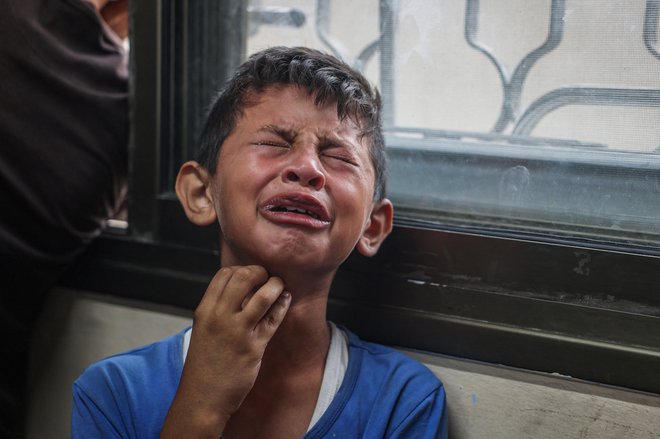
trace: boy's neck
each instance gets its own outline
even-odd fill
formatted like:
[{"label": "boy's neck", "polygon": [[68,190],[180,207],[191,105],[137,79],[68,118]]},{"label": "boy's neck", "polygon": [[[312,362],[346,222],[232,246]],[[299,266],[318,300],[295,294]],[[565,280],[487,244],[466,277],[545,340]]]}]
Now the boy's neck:
[{"label": "boy's neck", "polygon": [[266,348],[261,369],[267,374],[271,368],[275,373],[278,368],[290,368],[294,365],[301,368],[310,367],[316,367],[320,363],[324,364],[330,341],[330,333],[326,318],[327,300],[327,295],[307,295],[297,298],[295,290],[292,294],[292,302],[285,318]]},{"label": "boy's neck", "polygon": [[[306,428],[310,420],[318,398],[330,343],[330,331],[325,314],[327,299],[315,298],[305,298],[296,303],[292,303],[284,320],[267,346],[262,361],[258,377],[248,397],[244,403],[241,412],[259,414],[262,420],[275,428],[280,422],[270,418],[268,413],[285,419],[290,410],[297,414],[286,423],[301,422],[298,428]],[[287,409],[273,410],[273,407],[286,401]]]},{"label": "boy's neck", "polygon": [[[246,437],[264,437],[264,431],[250,429],[254,419],[259,418],[268,432],[268,437],[290,437],[293,430],[298,438],[303,435],[310,421],[318,398],[330,343],[330,330],[326,318],[327,301],[332,276],[322,276],[299,273],[273,273],[283,278],[286,290],[292,294],[292,301],[284,319],[267,346],[262,359],[260,370],[254,385],[240,409],[232,418],[225,431],[227,438],[234,431],[239,438],[239,432],[245,433]],[[274,434],[279,431],[287,434]]]},{"label": "boy's neck", "polygon": [[[225,437],[268,437],[273,438],[302,437],[309,426],[320,392],[330,340],[330,330],[324,316],[316,320],[301,318],[305,311],[303,306],[298,309],[293,308],[289,312],[266,348],[257,380],[239,410],[230,420],[225,429]],[[254,419],[259,419],[259,423],[254,424]]]}]

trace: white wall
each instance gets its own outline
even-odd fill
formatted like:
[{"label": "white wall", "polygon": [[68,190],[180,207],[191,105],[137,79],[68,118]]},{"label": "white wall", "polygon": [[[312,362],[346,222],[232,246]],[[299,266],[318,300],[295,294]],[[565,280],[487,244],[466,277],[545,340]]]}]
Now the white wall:
[{"label": "white wall", "polygon": [[51,293],[35,335],[31,365],[31,399],[28,416],[27,439],[60,438],[70,437],[71,385],[87,365],[109,355],[148,343],[180,331],[191,324],[191,313],[178,309],[122,300],[114,301],[107,297],[64,289],[55,289]]}]

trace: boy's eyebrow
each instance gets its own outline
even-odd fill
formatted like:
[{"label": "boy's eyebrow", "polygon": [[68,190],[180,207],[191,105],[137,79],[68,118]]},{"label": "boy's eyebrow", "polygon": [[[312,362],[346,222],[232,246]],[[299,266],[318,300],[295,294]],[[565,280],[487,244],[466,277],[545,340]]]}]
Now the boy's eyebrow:
[{"label": "boy's eyebrow", "polygon": [[263,132],[272,133],[277,135],[287,140],[288,141],[292,141],[296,136],[297,132],[292,129],[288,129],[278,126],[269,124],[264,126],[257,130],[257,133]]},{"label": "boy's eyebrow", "polygon": [[[325,133],[318,136],[321,145],[325,146],[328,145],[337,145],[354,152],[357,152],[357,146],[352,143],[342,138],[335,133]],[[262,126],[257,132],[258,133],[263,132],[276,134],[286,140],[291,142],[294,140],[298,133],[295,129],[290,129],[275,125],[270,124]]]},{"label": "boy's eyebrow", "polygon": [[357,146],[350,142],[340,137],[334,133],[327,135],[323,135],[319,136],[320,144],[323,146],[337,145],[341,147],[354,153],[358,152],[357,151]]}]

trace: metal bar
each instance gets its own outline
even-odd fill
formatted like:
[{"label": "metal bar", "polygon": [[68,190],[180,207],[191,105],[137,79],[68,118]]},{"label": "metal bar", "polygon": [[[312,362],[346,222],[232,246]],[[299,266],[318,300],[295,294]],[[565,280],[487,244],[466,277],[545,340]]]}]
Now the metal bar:
[{"label": "metal bar", "polygon": [[186,20],[188,33],[181,55],[185,73],[182,79],[186,79],[177,85],[185,94],[187,112],[185,122],[185,136],[182,140],[185,144],[185,152],[178,159],[182,161],[192,157],[196,148],[208,107],[212,99],[222,86],[225,80],[230,77],[245,57],[245,43],[247,31],[247,9],[244,1],[238,0],[217,2],[217,0],[196,0],[190,3],[188,16]]},{"label": "metal bar", "polygon": [[563,32],[563,18],[565,10],[565,0],[553,0],[550,9],[550,22],[548,35],[544,43],[526,55],[517,65],[512,76],[508,74],[506,67],[489,48],[477,40],[479,11],[479,0],[468,0],[466,4],[465,21],[465,38],[468,44],[488,58],[497,70],[503,90],[503,100],[499,117],[491,131],[500,133],[505,131],[515,120],[520,110],[520,96],[529,71],[540,58],[555,49],[561,41]]},{"label": "metal bar", "polygon": [[265,6],[257,7],[249,6],[248,11],[250,26],[250,35],[255,34],[260,25],[268,25],[286,27],[293,27],[298,28],[304,25],[306,18],[304,12],[296,8],[273,6],[269,7]]},{"label": "metal bar", "polygon": [[510,80],[506,86],[506,93],[507,97],[506,101],[508,106],[507,112],[509,116],[508,120],[501,119],[496,125],[494,130],[500,132],[504,130],[510,123],[515,122],[520,115],[520,102],[523,86],[529,72],[539,59],[555,49],[562,40],[565,9],[565,0],[553,0],[551,5],[549,31],[547,38],[543,44],[525,56],[518,64]]},{"label": "metal bar", "polygon": [[520,118],[513,131],[514,135],[529,136],[539,121],[549,113],[560,107],[568,105],[634,106],[643,107],[660,107],[660,89],[635,89],[613,88],[581,87],[565,87],[546,93],[531,104]]},{"label": "metal bar", "polygon": [[381,46],[381,38],[379,37],[366,46],[360,53],[353,63],[353,67],[359,71],[364,72],[365,67],[367,63],[375,54],[379,50]]},{"label": "metal bar", "polygon": [[129,158],[131,166],[129,180],[129,222],[131,235],[141,240],[150,240],[154,238],[158,220],[156,202],[159,186],[161,123],[161,82],[162,62],[161,53],[162,31],[162,2],[158,0],[130,1],[131,47],[130,53],[131,79],[130,83],[131,99],[131,118]]},{"label": "metal bar", "polygon": [[328,0],[317,0],[315,23],[315,27],[317,35],[321,42],[326,45],[337,58],[347,61],[347,57],[341,48],[341,45],[328,34],[328,26],[330,14],[330,4]]},{"label": "metal bar", "polygon": [[509,103],[510,98],[507,92],[509,79],[509,75],[504,65],[492,52],[489,48],[485,46],[477,40],[479,11],[479,0],[467,0],[466,5],[465,20],[464,24],[465,28],[464,35],[468,45],[472,47],[487,57],[490,62],[494,65],[498,73],[503,91],[503,100],[498,120],[491,131],[498,132],[503,131],[507,124],[512,118],[512,114],[510,111],[511,106]]},{"label": "metal bar", "polygon": [[394,111],[396,103],[395,94],[395,64],[394,60],[395,56],[395,25],[396,15],[398,8],[398,0],[380,0],[380,89],[382,100],[383,108],[382,112],[383,124],[385,128],[394,126],[395,122]]},{"label": "metal bar", "polygon": [[380,34],[378,38],[365,46],[355,59],[351,59],[339,41],[331,37],[328,32],[328,26],[330,18],[330,2],[326,0],[317,0],[315,23],[316,34],[323,44],[327,46],[334,55],[351,65],[359,71],[364,71],[366,65],[379,49],[381,54],[380,67],[380,91],[383,104],[382,116],[384,127],[390,127],[394,125],[394,110],[395,106],[394,89],[394,26],[397,0],[380,0],[379,14],[380,18]]},{"label": "metal bar", "polygon": [[363,71],[366,64],[375,54],[381,47],[382,33],[382,21],[381,24],[381,35],[373,41],[365,46],[355,59],[351,59],[339,41],[330,36],[328,30],[328,26],[330,19],[330,3],[326,0],[318,0],[317,3],[315,23],[315,27],[318,38],[331,50],[333,54],[358,70]]},{"label": "metal bar", "polygon": [[499,143],[500,145],[504,144],[534,146],[553,146],[574,147],[601,148],[607,146],[603,144],[579,141],[577,140],[540,137],[519,136],[506,134],[486,132],[446,130],[423,128],[394,127],[385,132],[386,140],[389,147],[390,143],[396,144],[402,138],[412,140],[411,148],[425,148],[424,142],[428,139],[448,139],[469,141],[480,140]]},{"label": "metal bar", "polygon": [[643,37],[645,46],[650,53],[660,61],[660,52],[658,48],[660,35],[659,34],[660,8],[660,0],[647,0],[644,21]]}]

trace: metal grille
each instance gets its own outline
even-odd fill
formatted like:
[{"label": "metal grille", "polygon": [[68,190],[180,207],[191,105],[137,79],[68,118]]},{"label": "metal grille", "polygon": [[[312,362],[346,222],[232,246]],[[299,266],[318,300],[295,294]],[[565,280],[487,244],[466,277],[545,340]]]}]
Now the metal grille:
[{"label": "metal grille", "polygon": [[[410,127],[396,123],[395,112],[396,107],[397,81],[406,81],[406,78],[397,77],[396,67],[398,62],[396,45],[400,32],[397,25],[402,6],[410,6],[410,0],[382,0],[378,2],[379,28],[373,40],[356,43],[363,45],[356,51],[349,51],[347,42],[352,36],[351,30],[333,22],[342,19],[335,9],[341,7],[329,0],[317,0],[313,8],[310,2],[293,2],[300,7],[282,6],[261,6],[261,2],[253,0],[250,9],[252,37],[256,36],[259,26],[312,26],[317,40],[312,42],[341,58],[363,72],[367,64],[379,55],[379,84],[384,102],[384,122],[388,129],[404,132],[415,132],[432,137],[460,138],[468,136],[486,140],[500,141],[504,139],[520,142],[517,136],[530,137],[538,123],[556,109],[569,106],[604,106],[654,108],[660,108],[660,88],[617,86],[568,85],[549,90],[525,106],[521,98],[533,68],[538,68],[541,61],[563,43],[566,18],[571,13],[564,0],[547,1],[547,9],[538,1],[526,3],[534,10],[547,16],[547,35],[541,44],[521,57],[513,68],[508,68],[501,55],[489,47],[490,41],[480,40],[480,25],[490,17],[483,15],[480,0],[465,0],[463,35],[466,45],[481,55],[491,64],[497,74],[501,90],[501,106],[490,130],[463,132],[459,130]],[[645,48],[658,62],[658,73],[660,77],[659,26],[660,0],[646,0],[643,16],[637,16]],[[586,145],[595,146],[595,142],[544,138],[539,142],[544,144],[553,143],[563,145]],[[605,1],[591,1],[594,19],[598,19],[598,8],[609,3]],[[268,32],[268,44],[278,44]],[[361,7],[353,6],[355,15],[363,12]],[[433,2],[420,2],[421,7]],[[361,2],[361,5],[375,2]],[[626,9],[622,3],[619,8]]]}]

